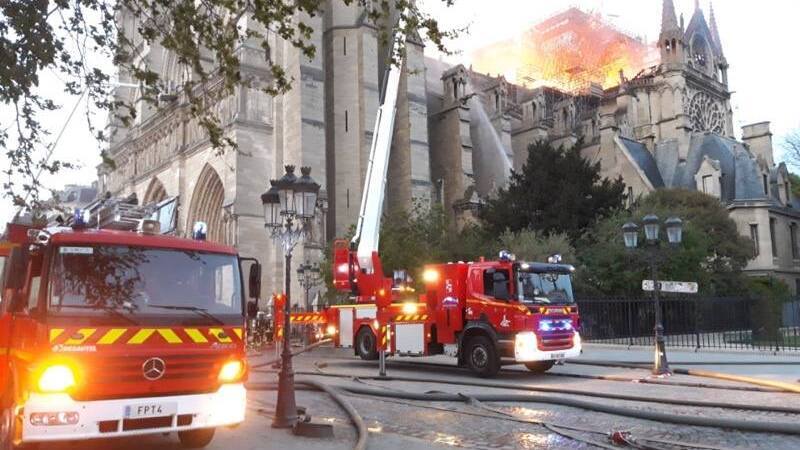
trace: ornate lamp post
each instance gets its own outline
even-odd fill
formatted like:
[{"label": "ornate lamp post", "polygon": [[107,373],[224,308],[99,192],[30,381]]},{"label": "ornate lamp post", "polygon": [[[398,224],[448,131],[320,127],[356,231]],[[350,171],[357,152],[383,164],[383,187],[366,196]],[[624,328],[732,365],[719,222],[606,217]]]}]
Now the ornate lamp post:
[{"label": "ornate lamp post", "polygon": [[[652,371],[653,375],[667,375],[672,374],[667,361],[662,313],[660,302],[660,284],[657,278],[658,265],[665,256],[660,250],[660,220],[655,214],[646,215],[642,220],[647,245],[651,276],[654,284],[653,295],[655,314],[655,323],[654,330],[656,347],[655,348],[654,366]],[[672,216],[664,222],[667,233],[668,243],[673,247],[679,245],[682,241],[682,230],[683,224],[681,219]],[[622,226],[623,238],[626,247],[632,250],[638,248],[639,234],[639,227],[636,223],[630,222]]]},{"label": "ornate lamp post", "polygon": [[[319,284],[321,280],[320,275],[321,275],[319,266],[317,263],[311,264],[308,260],[303,264],[302,262],[297,269],[297,275],[300,286],[304,289],[305,297],[305,312],[310,312],[312,309],[310,303],[309,293],[311,289]],[[305,332],[303,333],[304,345],[310,344],[312,340],[312,332],[315,328],[308,324],[304,324]]]},{"label": "ornate lamp post", "polygon": [[265,227],[274,241],[281,246],[285,257],[285,293],[286,299],[284,309],[284,336],[281,357],[281,368],[278,381],[278,398],[275,417],[271,425],[276,428],[288,428],[294,426],[298,419],[295,398],[293,373],[289,338],[290,334],[290,289],[291,285],[290,274],[292,252],[295,246],[305,238],[316,211],[318,194],[320,187],[310,176],[311,167],[302,167],[300,179],[294,173],[295,166],[285,165],[286,173],[278,180],[270,180],[271,187],[261,196],[264,211]]},{"label": "ornate lamp post", "polygon": [[311,312],[310,298],[309,296],[310,290],[320,284],[321,280],[321,271],[318,263],[311,263],[307,260],[304,264],[300,264],[297,269],[298,282],[305,292],[305,308],[306,312]]}]

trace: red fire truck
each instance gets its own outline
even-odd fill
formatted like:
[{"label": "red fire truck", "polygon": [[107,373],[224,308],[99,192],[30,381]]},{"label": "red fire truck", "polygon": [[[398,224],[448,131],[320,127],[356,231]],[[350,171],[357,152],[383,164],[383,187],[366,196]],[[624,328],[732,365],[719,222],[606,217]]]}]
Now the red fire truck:
[{"label": "red fire truck", "polygon": [[[132,207],[126,207],[127,219],[101,205],[92,215],[78,214],[69,226],[37,228],[9,224],[4,240],[5,252],[0,313],[0,449],[6,450],[30,443],[176,432],[185,448],[201,448],[211,441],[216,427],[237,425],[244,420],[246,370],[244,336],[245,311],[253,313],[254,302],[245,303],[241,270],[242,260],[233,248],[204,241],[204,225],[198,225],[194,240],[159,234],[158,220],[136,219],[136,230],[130,230]],[[250,269],[250,295],[258,297],[260,267],[256,261]]]},{"label": "red fire truck", "polygon": [[[545,372],[559,360],[576,357],[581,353],[580,320],[571,285],[572,266],[558,263],[558,256],[552,257],[549,263],[519,262],[508,252],[502,252],[498,261],[463,262],[429,265],[423,272],[425,292],[420,295],[399,283],[392,287],[390,278],[362,272],[346,242],[337,243],[334,259],[336,271],[334,282],[337,288],[354,293],[355,304],[333,306],[324,312],[325,329],[339,347],[353,347],[356,354],[364,360],[377,360],[381,336],[385,336],[387,353],[399,356],[423,356],[443,354],[457,358],[458,364],[469,368],[479,376],[494,376],[504,364],[523,364],[533,372]],[[380,328],[383,322],[387,327],[384,333]],[[380,301],[386,303],[385,309],[379,306]]]},{"label": "red fire truck", "polygon": [[[581,350],[580,321],[571,286],[572,266],[561,264],[560,257],[554,255],[548,263],[517,262],[509,252],[502,252],[498,261],[463,262],[431,265],[424,270],[425,292],[418,296],[404,286],[405,274],[385,278],[378,251],[378,242],[400,76],[401,66],[391,64],[386,77],[383,102],[378,112],[356,231],[352,241],[336,241],[333,252],[334,285],[337,289],[351,294],[355,304],[331,307],[322,314],[296,314],[291,318],[294,323],[321,322],[339,347],[354,347],[357,355],[364,359],[377,359],[381,348],[390,354],[416,356],[446,354],[457,358],[460,365],[467,366],[480,376],[494,376],[504,363],[523,363],[534,372],[547,371],[556,361],[580,355]],[[399,47],[406,39],[395,39],[395,55],[401,55]]]}]

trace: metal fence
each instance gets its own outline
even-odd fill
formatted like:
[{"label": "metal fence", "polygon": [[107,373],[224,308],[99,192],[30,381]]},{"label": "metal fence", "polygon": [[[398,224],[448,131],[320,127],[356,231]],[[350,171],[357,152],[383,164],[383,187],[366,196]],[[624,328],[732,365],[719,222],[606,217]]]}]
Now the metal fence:
[{"label": "metal fence", "polygon": [[[800,298],[779,305],[751,298],[714,298],[691,296],[687,297],[667,297],[660,300],[667,346],[696,349],[705,348],[752,349],[774,351],[800,352]],[[653,345],[654,337],[655,310],[652,298],[589,298],[578,300],[582,323],[582,336],[585,341],[629,345]]]}]

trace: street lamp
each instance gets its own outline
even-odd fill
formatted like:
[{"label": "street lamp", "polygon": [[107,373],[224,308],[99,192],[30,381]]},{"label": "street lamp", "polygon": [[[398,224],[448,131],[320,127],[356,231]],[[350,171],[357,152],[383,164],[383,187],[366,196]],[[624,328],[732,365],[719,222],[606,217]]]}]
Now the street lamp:
[{"label": "street lamp", "polygon": [[298,179],[294,173],[295,167],[287,164],[283,177],[278,180],[270,180],[270,188],[261,197],[264,213],[265,227],[274,241],[281,246],[285,257],[285,281],[284,334],[278,383],[278,397],[275,416],[272,423],[274,428],[288,428],[294,426],[298,420],[294,389],[294,376],[292,368],[290,341],[290,273],[292,250],[308,233],[315,213],[317,197],[320,187],[310,176],[311,169],[307,167],[301,168],[302,176]]},{"label": "street lamp", "polygon": [[305,308],[306,312],[311,311],[311,308],[309,294],[310,289],[320,284],[321,280],[321,271],[318,263],[311,263],[307,260],[304,264],[300,264],[297,269],[297,275],[300,286],[304,288],[305,292]]},{"label": "street lamp", "polygon": [[[667,359],[661,306],[659,297],[661,286],[657,278],[658,264],[663,256],[659,251],[659,238],[660,220],[655,214],[649,214],[642,219],[645,236],[648,245],[651,277],[653,282],[653,297],[655,312],[655,323],[654,330],[656,347],[654,360],[653,375],[667,375],[671,374]],[[676,217],[671,217],[664,222],[667,233],[667,240],[671,246],[678,246],[682,241],[683,224],[682,220]],[[638,248],[638,231],[640,227],[636,223],[630,222],[622,225],[623,238],[626,247],[632,250]]]},{"label": "street lamp", "polygon": [[[320,268],[317,263],[311,264],[308,260],[304,264],[302,263],[298,266],[297,271],[298,282],[305,292],[305,312],[307,313],[311,311],[310,298],[309,294],[311,289],[319,284],[321,280],[320,274],[321,274]],[[311,343],[311,331],[315,328],[306,324],[305,326],[305,331],[303,334],[304,344],[307,345]]]}]

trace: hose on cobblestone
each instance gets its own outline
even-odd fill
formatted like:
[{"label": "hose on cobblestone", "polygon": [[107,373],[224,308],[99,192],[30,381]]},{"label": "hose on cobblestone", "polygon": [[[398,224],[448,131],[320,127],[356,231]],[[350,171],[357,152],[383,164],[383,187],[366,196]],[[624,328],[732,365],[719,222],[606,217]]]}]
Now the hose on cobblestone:
[{"label": "hose on cobblestone", "polygon": [[[313,390],[325,392],[342,408],[349,417],[356,429],[357,433],[357,441],[353,448],[355,450],[365,450],[368,436],[368,430],[363,418],[347,399],[341,393],[341,389],[314,380],[304,379],[295,379],[295,385],[301,390],[303,385]],[[245,384],[247,390],[252,391],[276,391],[278,387],[277,383],[265,382],[249,382]]]},{"label": "hose on cobblestone", "polygon": [[[616,406],[567,397],[552,395],[489,394],[472,394],[471,397],[483,402],[541,403],[554,404],[633,418],[684,425],[732,429],[753,432],[778,433],[800,435],[800,423],[748,421],[728,418],[692,416]],[[433,402],[464,402],[467,397],[459,394],[443,393],[429,393],[397,392],[357,386],[337,386],[336,388],[351,393],[382,397]]]},{"label": "hose on cobblestone", "polygon": [[676,405],[681,406],[741,410],[789,414],[800,414],[800,408],[777,406],[757,405],[697,400],[686,400],[661,397],[657,398],[634,395],[586,391],[577,389],[559,388],[547,386],[515,385],[486,381],[477,382],[458,380],[444,380],[426,377],[371,376],[356,376],[349,374],[344,374],[325,372],[295,371],[297,375],[316,376],[362,380],[393,381],[444,384],[475,387],[558,394],[573,395],[627,401]]},{"label": "hose on cobblestone", "polygon": [[[732,381],[773,388],[787,392],[800,393],[800,384],[783,382],[717,372],[702,370],[679,368],[673,368],[673,373],[677,374]],[[623,368],[640,369],[644,367],[640,364],[623,361],[606,361],[572,360],[569,364],[589,365],[607,367],[619,367]]]},{"label": "hose on cobblestone", "polygon": [[[373,389],[350,386],[327,386],[332,389],[343,391],[353,396],[368,398],[381,397],[382,401],[395,402],[406,405],[492,419],[540,425],[552,432],[574,440],[590,444],[602,448],[612,449],[616,447],[579,436],[568,431],[573,431],[610,436],[608,432],[576,426],[550,423],[542,420],[519,416],[488,407],[481,402],[536,402],[557,404],[585,409],[598,410],[594,408],[586,408],[589,402],[571,402],[567,399],[558,399],[550,397],[511,395],[471,395],[440,393],[420,393],[389,391],[385,389]],[[632,447],[643,449],[654,449],[658,447],[642,443],[647,442],[663,444],[684,448],[718,450],[728,450],[723,447],[650,438],[639,437]],[[492,415],[483,413],[456,410],[438,407],[428,404],[419,404],[409,402],[421,400],[431,402],[460,402],[492,412]],[[642,419],[659,420],[659,419],[637,415],[638,410],[597,405],[603,412]],[[277,383],[248,383],[247,388],[251,390],[276,390]],[[724,426],[687,422],[682,424],[701,426],[715,426],[725,428],[732,428],[728,422]],[[743,428],[742,431],[764,431]],[[674,416],[688,420],[692,418],[681,416]],[[298,383],[314,388],[309,383]],[[620,414],[618,410],[625,410],[626,414]],[[792,424],[778,424],[788,426],[796,426]],[[794,434],[800,434],[800,430],[796,430]],[[783,432],[772,430],[768,432]]]},{"label": "hose on cobblestone", "polygon": [[[331,339],[325,339],[304,347],[296,351],[291,354],[293,357],[301,354],[323,345],[331,342]],[[249,366],[250,370],[270,366],[280,362],[281,358],[277,358]]]}]

